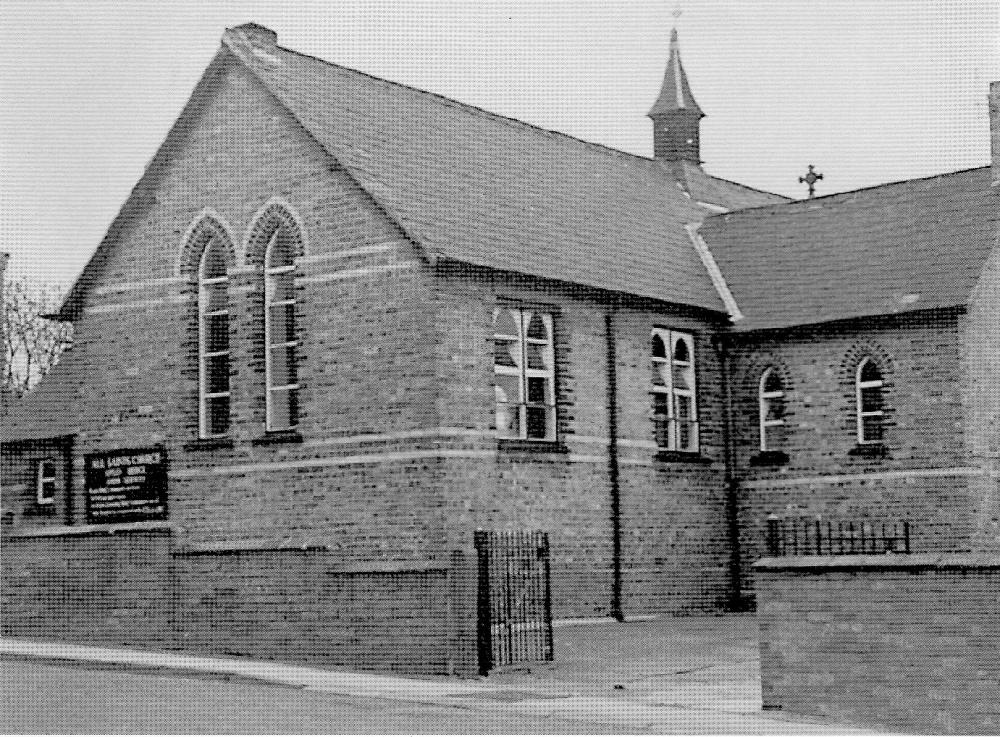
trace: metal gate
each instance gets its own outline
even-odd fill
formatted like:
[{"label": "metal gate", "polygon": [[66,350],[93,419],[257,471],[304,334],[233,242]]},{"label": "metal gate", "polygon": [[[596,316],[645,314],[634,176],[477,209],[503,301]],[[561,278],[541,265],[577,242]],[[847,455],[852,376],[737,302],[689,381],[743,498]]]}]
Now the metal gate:
[{"label": "metal gate", "polygon": [[549,661],[553,660],[553,643],[550,588],[550,558],[548,536],[543,532],[502,532],[477,530],[474,537],[478,563],[478,651],[480,672],[483,676],[496,667],[525,662]]}]

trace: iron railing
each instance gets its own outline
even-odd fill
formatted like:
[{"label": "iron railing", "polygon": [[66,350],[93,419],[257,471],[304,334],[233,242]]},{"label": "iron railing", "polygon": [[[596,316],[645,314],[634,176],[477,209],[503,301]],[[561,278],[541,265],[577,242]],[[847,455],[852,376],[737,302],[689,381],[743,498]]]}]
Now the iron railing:
[{"label": "iron railing", "polygon": [[874,554],[893,553],[911,554],[909,522],[842,521],[802,518],[785,519],[772,517],[767,520],[766,548],[768,556]]}]

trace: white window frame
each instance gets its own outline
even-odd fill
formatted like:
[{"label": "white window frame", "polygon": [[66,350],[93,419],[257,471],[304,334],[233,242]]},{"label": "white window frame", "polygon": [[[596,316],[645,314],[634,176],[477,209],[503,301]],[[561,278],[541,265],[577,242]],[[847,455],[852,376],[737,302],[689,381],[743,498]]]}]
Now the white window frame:
[{"label": "white window frame", "polygon": [[[784,382],[780,373],[773,367],[769,367],[762,374],[758,385],[760,450],[764,452],[770,450],[767,441],[767,430],[771,428],[785,426],[785,418],[773,419],[767,419],[771,401],[776,399],[785,400],[785,393]],[[781,382],[781,390],[765,391],[766,383],[772,374],[777,376]]]},{"label": "white window frame", "polygon": [[[531,442],[556,442],[558,432],[554,350],[554,322],[553,313],[540,309],[510,305],[498,305],[493,312],[493,325],[496,326],[498,316],[505,310],[513,315],[518,335],[508,335],[496,332],[494,326],[494,343],[498,339],[514,343],[519,354],[520,361],[518,366],[507,366],[494,362],[494,375],[514,376],[518,380],[519,394],[515,403],[508,400],[507,405],[514,405],[517,409],[517,435],[504,434],[498,420],[496,430],[498,438],[520,440]],[[551,404],[530,403],[530,406],[544,406],[546,414],[546,435],[541,438],[528,436],[528,381],[533,378],[546,380],[547,395],[551,398]],[[543,359],[547,369],[528,368],[528,345],[543,345]],[[528,337],[527,331],[532,319],[536,315],[541,317],[548,336],[546,341]]]},{"label": "white window frame", "polygon": [[[210,399],[226,397],[231,399],[231,387],[223,392],[208,392],[208,373],[207,368],[209,359],[223,355],[231,357],[231,350],[207,352],[208,330],[207,318],[225,315],[229,319],[228,298],[228,285],[229,281],[228,270],[225,276],[205,278],[204,272],[208,254],[213,247],[223,248],[211,239],[202,252],[198,273],[199,293],[198,305],[199,313],[199,436],[203,439],[226,437],[231,417],[227,419],[227,431],[222,433],[209,433],[208,403]],[[227,307],[223,310],[208,311],[208,292],[205,288],[213,286],[225,283],[227,295]]]},{"label": "white window frame", "polygon": [[[657,336],[663,343],[667,357],[654,357],[650,348],[650,356],[653,368],[666,378],[664,385],[652,384],[652,393],[666,395],[668,431],[667,436],[667,446],[658,446],[658,449],[686,453],[698,453],[700,449],[700,423],[698,417],[698,405],[695,343],[693,334],[685,332],[656,327],[651,330],[650,347]],[[690,400],[691,416],[682,420],[691,423],[693,430],[693,447],[681,448],[679,443],[682,419],[677,416],[677,397],[685,397]],[[690,371],[691,388],[687,389],[674,386],[673,370],[676,366]],[[687,346],[689,361],[679,361],[674,358],[677,341],[683,341]],[[659,415],[654,413],[654,423]],[[660,367],[665,367],[666,371],[660,371]]]},{"label": "white window frame", "polygon": [[[276,349],[295,348],[300,343],[297,339],[275,343],[271,341],[272,319],[272,308],[291,305],[293,314],[293,330],[296,326],[294,320],[295,298],[279,300],[273,300],[273,277],[295,272],[295,262],[277,267],[270,266],[272,252],[277,242],[281,229],[280,225],[269,241],[265,251],[264,262],[265,298],[264,305],[265,340],[266,431],[279,431],[294,430],[298,424],[290,424],[286,426],[275,426],[273,413],[275,393],[286,392],[290,399],[299,389],[299,382],[278,386],[273,385],[273,366],[272,351]],[[297,363],[297,357],[293,364]]]},{"label": "white window frame", "polygon": [[[37,460],[36,471],[36,502],[40,505],[49,505],[54,504],[57,490],[58,476],[58,471],[56,460],[51,457]],[[45,475],[45,468],[46,464],[51,464],[52,468],[52,475]],[[51,487],[51,496],[43,493],[46,487]]]},{"label": "white window frame", "polygon": [[[874,417],[880,418],[879,423],[884,435],[884,409],[863,411],[863,391],[867,389],[878,389],[881,397],[880,407],[884,407],[884,380],[881,368],[870,356],[866,356],[858,364],[855,375],[855,382],[857,433],[857,441],[859,445],[877,445],[884,442],[883,438],[869,439],[865,438],[865,418]],[[875,366],[879,373],[880,379],[862,381],[861,376],[864,369],[869,363]]]}]

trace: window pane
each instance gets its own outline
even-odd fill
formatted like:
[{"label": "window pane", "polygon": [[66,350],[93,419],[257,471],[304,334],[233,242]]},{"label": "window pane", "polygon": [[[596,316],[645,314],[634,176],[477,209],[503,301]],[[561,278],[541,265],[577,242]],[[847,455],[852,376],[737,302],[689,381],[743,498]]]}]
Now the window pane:
[{"label": "window pane", "polygon": [[228,396],[222,397],[207,398],[206,403],[206,425],[208,434],[213,435],[223,434],[227,432],[229,427],[229,416],[230,400]]},{"label": "window pane", "polygon": [[213,238],[206,247],[202,257],[201,272],[201,278],[206,279],[220,277],[226,275],[226,251],[224,247],[217,239]]},{"label": "window pane", "polygon": [[296,340],[295,335],[294,304],[288,304],[284,305],[274,305],[270,306],[269,311],[270,320],[269,327],[269,340],[271,344],[290,342]]},{"label": "window pane", "polygon": [[693,389],[693,371],[691,366],[681,366],[673,365],[673,386],[677,389],[684,389],[689,391]]},{"label": "window pane", "polygon": [[515,339],[519,336],[516,320],[511,310],[505,309],[501,309],[496,316],[494,322],[494,331],[497,335],[508,336]]},{"label": "window pane", "polygon": [[675,342],[674,351],[674,355],[673,357],[675,361],[687,362],[690,361],[690,352],[686,341],[682,339],[677,339]]},{"label": "window pane", "polygon": [[764,392],[778,392],[783,391],[783,385],[780,377],[775,370],[769,370],[764,380],[762,388]]},{"label": "window pane", "polygon": [[498,402],[507,402],[516,404],[520,402],[520,381],[518,377],[505,375],[495,375],[494,379],[495,381],[496,394]]},{"label": "window pane", "polygon": [[54,480],[49,481],[45,481],[40,485],[39,492],[39,498],[43,500],[54,500],[56,493],[56,485]]},{"label": "window pane", "polygon": [[550,432],[550,428],[549,415],[552,408],[541,406],[527,406],[526,411],[527,437],[531,439],[545,439],[553,436]]},{"label": "window pane", "polygon": [[697,422],[682,420],[677,422],[677,449],[685,451],[695,451],[697,448]]},{"label": "window pane", "polygon": [[295,362],[295,346],[283,347],[271,347],[270,352],[271,360],[270,385],[275,387],[293,384],[297,382],[297,374]]},{"label": "window pane", "polygon": [[665,393],[653,393],[653,406],[654,414],[666,416],[669,414],[669,395]]},{"label": "window pane", "polygon": [[229,347],[229,322],[227,313],[220,315],[209,315],[205,317],[205,327],[206,331],[205,340],[205,348],[206,352],[228,351]]},{"label": "window pane", "polygon": [[654,386],[667,387],[667,381],[669,368],[669,364],[665,362],[654,361],[651,368],[652,374],[652,382]]},{"label": "window pane", "polygon": [[44,460],[41,464],[41,474],[42,478],[54,478],[56,471],[55,462],[51,460]]},{"label": "window pane", "polygon": [[654,428],[656,443],[659,448],[666,448],[670,447],[670,431],[673,421],[660,414],[654,420]]},{"label": "window pane", "polygon": [[877,415],[862,418],[863,441],[876,442],[883,440],[883,429],[882,416]]},{"label": "window pane", "polygon": [[543,318],[541,314],[535,314],[530,320],[527,331],[527,337],[534,340],[549,341],[549,334]]},{"label": "window pane", "polygon": [[209,357],[205,360],[206,386],[208,393],[216,393],[229,391],[229,354]]},{"label": "window pane", "polygon": [[883,404],[882,391],[880,387],[865,388],[861,390],[861,410],[866,413],[878,411],[883,409]]},{"label": "window pane", "polygon": [[270,268],[275,268],[292,264],[292,254],[293,250],[291,241],[292,239],[285,228],[279,227],[272,237],[273,242],[269,244],[267,266]]},{"label": "window pane", "polygon": [[227,288],[227,284],[225,282],[215,284],[203,285],[201,296],[201,306],[203,312],[208,313],[226,310],[228,306]]},{"label": "window pane", "polygon": [[542,370],[549,370],[548,359],[548,346],[544,345],[528,343],[527,348],[528,367],[533,369]]},{"label": "window pane", "polygon": [[519,437],[519,405],[515,402],[508,401],[508,393],[498,385],[495,386],[496,402],[496,424],[499,437]]},{"label": "window pane", "polygon": [[546,378],[532,377],[528,379],[528,402],[536,404],[552,404],[549,388],[549,382]]},{"label": "window pane", "polygon": [[860,372],[860,380],[864,382],[880,380],[882,379],[881,373],[877,365],[871,360],[866,360]]},{"label": "window pane", "polygon": [[269,429],[273,430],[288,429],[295,426],[297,422],[297,390],[293,389],[272,390],[270,397],[271,401],[269,423]]},{"label": "window pane", "polygon": [[694,415],[694,404],[691,397],[682,395],[675,395],[675,417],[679,419],[693,419]]},{"label": "window pane", "polygon": [[655,358],[667,358],[666,348],[663,340],[660,335],[654,333],[652,340],[652,356]]},{"label": "window pane", "polygon": [[497,338],[495,340],[494,355],[495,364],[500,366],[517,367],[520,362],[520,353],[517,342],[508,341]]},{"label": "window pane", "polygon": [[764,417],[765,421],[775,421],[782,420],[785,415],[785,404],[783,398],[778,397],[768,399],[764,399],[762,405],[764,409]]},{"label": "window pane", "polygon": [[267,299],[269,303],[277,301],[291,300],[295,299],[294,278],[294,272],[291,271],[283,273],[270,275],[267,276]]}]

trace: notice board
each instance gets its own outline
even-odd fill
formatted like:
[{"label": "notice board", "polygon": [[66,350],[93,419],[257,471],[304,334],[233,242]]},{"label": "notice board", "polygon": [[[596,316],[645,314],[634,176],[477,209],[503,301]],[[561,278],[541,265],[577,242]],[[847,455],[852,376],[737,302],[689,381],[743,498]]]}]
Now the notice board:
[{"label": "notice board", "polygon": [[87,521],[91,523],[107,523],[165,519],[167,515],[167,460],[165,448],[158,447],[145,449],[126,449],[85,455],[85,488]]}]

